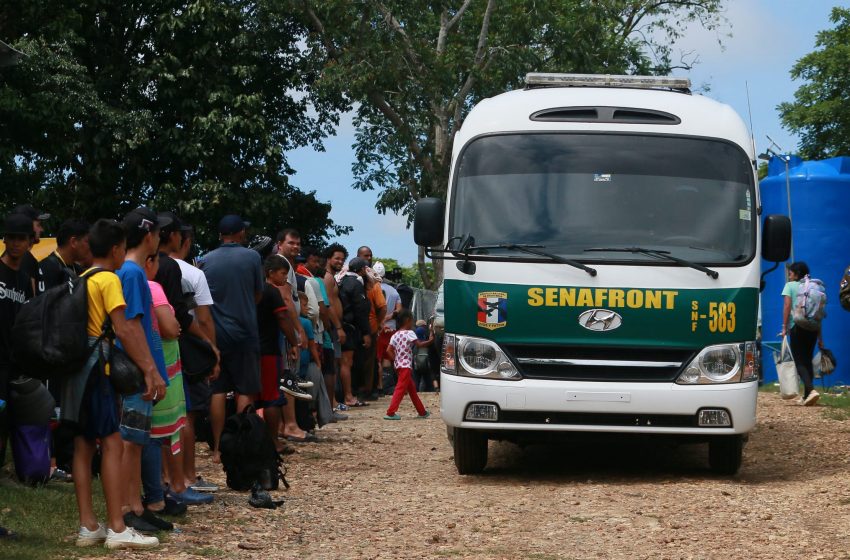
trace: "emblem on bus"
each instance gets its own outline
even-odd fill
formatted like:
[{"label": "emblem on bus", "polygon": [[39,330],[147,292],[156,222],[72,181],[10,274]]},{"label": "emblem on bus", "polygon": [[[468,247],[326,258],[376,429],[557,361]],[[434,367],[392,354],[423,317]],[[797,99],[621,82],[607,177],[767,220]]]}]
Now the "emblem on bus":
[{"label": "emblem on bus", "polygon": [[599,332],[613,330],[619,328],[622,324],[622,316],[615,312],[605,309],[591,309],[580,314],[578,320],[579,324],[583,327],[589,330]]},{"label": "emblem on bus", "polygon": [[503,292],[480,292],[478,295],[478,300],[477,323],[479,327],[489,330],[494,330],[500,328],[505,327],[507,323],[507,315],[506,311],[507,303],[507,293]]}]

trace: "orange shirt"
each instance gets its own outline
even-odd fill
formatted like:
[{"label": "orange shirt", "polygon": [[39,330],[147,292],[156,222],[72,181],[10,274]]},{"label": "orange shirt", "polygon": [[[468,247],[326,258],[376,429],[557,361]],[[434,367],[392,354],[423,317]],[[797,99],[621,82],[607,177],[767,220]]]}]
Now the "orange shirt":
[{"label": "orange shirt", "polygon": [[[371,305],[370,308],[369,320],[371,333],[377,333],[379,330],[379,321],[375,311],[381,307],[386,308],[386,300],[380,283],[377,282],[373,284],[372,288],[366,290],[367,299],[369,300]],[[380,320],[384,320],[382,316]]]}]

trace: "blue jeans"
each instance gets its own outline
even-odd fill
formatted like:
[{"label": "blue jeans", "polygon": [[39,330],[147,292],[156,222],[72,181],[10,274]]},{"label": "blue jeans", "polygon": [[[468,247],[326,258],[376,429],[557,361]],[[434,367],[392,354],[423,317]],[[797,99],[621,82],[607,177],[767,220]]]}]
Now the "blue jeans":
[{"label": "blue jeans", "polygon": [[164,491],[162,481],[162,468],[161,439],[157,438],[150,438],[146,444],[142,447],[141,466],[141,475],[144,495],[143,499],[143,503],[147,504],[159,502],[164,500]]}]

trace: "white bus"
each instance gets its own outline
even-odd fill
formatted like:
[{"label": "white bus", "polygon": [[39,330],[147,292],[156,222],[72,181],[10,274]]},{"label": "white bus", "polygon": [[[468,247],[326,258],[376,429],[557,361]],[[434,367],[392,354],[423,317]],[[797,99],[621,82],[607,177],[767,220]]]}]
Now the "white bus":
[{"label": "white bus", "polygon": [[570,432],[652,434],[708,443],[711,469],[732,475],[740,468],[743,443],[755,424],[759,359],[755,342],[760,282],[760,256],[771,263],[788,259],[791,225],[783,215],[761,218],[754,148],[746,126],[732,108],[691,92],[689,80],[659,77],[528,74],[526,88],[484,100],[472,110],[455,138],[447,200],[421,199],[417,204],[414,228],[415,241],[444,263],[445,331],[441,372],[441,413],[453,441],[455,464],[462,475],[485,469],[489,440],[528,441]]}]

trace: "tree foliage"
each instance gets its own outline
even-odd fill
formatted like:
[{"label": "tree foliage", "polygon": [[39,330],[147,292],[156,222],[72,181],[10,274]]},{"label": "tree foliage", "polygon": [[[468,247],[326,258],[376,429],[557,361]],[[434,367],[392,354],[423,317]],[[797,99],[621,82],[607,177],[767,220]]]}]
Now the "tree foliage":
[{"label": "tree foliage", "polygon": [[794,101],[780,104],[778,108],[784,125],[789,130],[801,136],[799,151],[804,158],[815,159],[850,154],[850,63],[850,9],[837,7],[832,10],[830,20],[836,27],[817,33],[816,50],[800,59],[791,69],[791,78],[805,81],[796,91]]},{"label": "tree foliage", "polygon": [[319,70],[298,45],[305,32],[298,20],[272,0],[149,0],[144,2],[95,0],[18,0],[0,12],[0,35],[28,56],[17,66],[0,70],[0,207],[31,200],[62,218],[116,216],[141,203],[177,211],[199,227],[201,239],[213,243],[218,219],[226,212],[241,212],[263,231],[294,224],[314,241],[321,241],[328,231],[344,232],[329,220],[330,205],[290,185],[286,151],[309,144],[320,148],[320,139],[334,128],[339,97],[320,96],[312,86]]},{"label": "tree foliage", "polygon": [[[674,62],[674,44],[692,21],[714,30],[724,21],[720,12],[724,0],[516,0],[508,2],[493,0],[290,0],[312,31],[306,47],[325,61],[317,86],[322,90],[344,94],[356,111],[355,189],[380,191],[378,210],[400,212],[410,217],[417,199],[426,196],[445,196],[454,136],[472,106],[482,99],[522,86],[524,75],[530,71],[605,73],[665,74],[674,66],[689,66],[689,62]],[[420,248],[419,268],[426,285],[433,288],[440,279],[426,273],[423,252]]]}]

